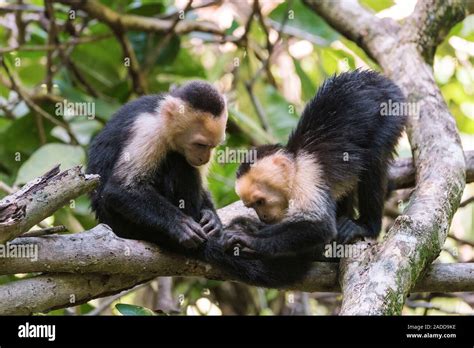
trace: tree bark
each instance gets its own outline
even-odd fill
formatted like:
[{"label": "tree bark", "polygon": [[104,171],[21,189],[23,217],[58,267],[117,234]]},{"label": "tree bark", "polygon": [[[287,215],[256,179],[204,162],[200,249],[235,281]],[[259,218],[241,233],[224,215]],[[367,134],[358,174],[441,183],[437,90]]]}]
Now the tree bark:
[{"label": "tree bark", "polygon": [[24,186],[18,192],[6,197],[0,201],[0,244],[4,243],[27,231],[36,224],[53,214],[58,209],[67,204],[73,199],[83,194],[92,190],[99,182],[99,177],[96,175],[86,175],[81,172],[81,167],[75,167],[62,172],[59,171],[59,165],[42,176],[33,180]]}]

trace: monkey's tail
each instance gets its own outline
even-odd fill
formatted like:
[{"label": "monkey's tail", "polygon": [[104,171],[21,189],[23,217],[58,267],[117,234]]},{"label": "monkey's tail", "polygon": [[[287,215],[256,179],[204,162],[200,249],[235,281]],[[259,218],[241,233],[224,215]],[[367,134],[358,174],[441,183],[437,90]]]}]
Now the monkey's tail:
[{"label": "monkey's tail", "polygon": [[205,244],[202,255],[204,260],[221,268],[237,280],[256,286],[271,287],[279,287],[291,285],[301,280],[308,272],[311,265],[311,261],[305,257],[297,258],[292,258],[258,259],[248,259],[241,256],[235,256],[224,252],[222,245],[218,244],[216,240],[210,238]]}]

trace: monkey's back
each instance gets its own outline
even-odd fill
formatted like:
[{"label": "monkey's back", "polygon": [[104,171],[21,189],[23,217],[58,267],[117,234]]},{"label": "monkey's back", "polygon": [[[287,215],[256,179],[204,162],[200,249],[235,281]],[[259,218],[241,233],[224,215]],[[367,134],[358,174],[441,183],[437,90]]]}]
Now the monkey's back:
[{"label": "monkey's back", "polygon": [[347,180],[351,177],[358,176],[370,161],[378,160],[387,162],[392,156],[394,148],[406,121],[406,115],[381,115],[381,110],[385,104],[393,105],[404,101],[404,96],[398,87],[389,79],[373,71],[363,71],[357,70],[338,75],[327,79],[319,89],[316,95],[306,106],[296,128],[290,137],[287,146],[290,151],[296,153],[302,150],[315,155],[327,174],[329,182],[336,184]]},{"label": "monkey's back", "polygon": [[96,212],[98,218],[101,220],[102,211],[100,195],[105,185],[112,176],[115,165],[118,161],[123,149],[127,144],[130,138],[133,125],[136,118],[143,113],[151,113],[155,112],[162,97],[161,95],[150,95],[141,97],[126,104],[119,109],[94,139],[89,147],[87,173],[100,174],[100,184],[91,194],[92,209]]}]

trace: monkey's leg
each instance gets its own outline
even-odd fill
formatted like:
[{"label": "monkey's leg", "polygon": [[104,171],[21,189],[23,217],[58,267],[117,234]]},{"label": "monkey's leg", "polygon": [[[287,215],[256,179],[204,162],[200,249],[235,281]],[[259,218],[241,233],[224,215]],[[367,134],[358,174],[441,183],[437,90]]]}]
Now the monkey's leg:
[{"label": "monkey's leg", "polygon": [[155,240],[154,235],[158,233],[164,233],[181,245],[187,248],[194,248],[198,246],[208,238],[199,225],[190,217],[184,214],[161,195],[150,185],[142,184],[133,189],[125,189],[112,183],[108,183],[104,189],[103,194],[103,199],[107,208],[111,209],[125,218],[133,224],[141,226],[148,232],[147,240],[154,242]]},{"label": "monkey's leg", "polygon": [[354,192],[352,192],[348,194],[348,195],[341,199],[337,202],[337,206],[336,215],[338,218],[344,216],[349,218],[353,218],[354,216]]},{"label": "monkey's leg", "polygon": [[374,159],[363,175],[359,187],[358,195],[359,199],[359,210],[360,216],[357,223],[365,229],[365,236],[375,238],[379,235],[381,229],[385,196],[387,185],[387,171],[386,164],[381,160],[379,156],[374,156]]}]

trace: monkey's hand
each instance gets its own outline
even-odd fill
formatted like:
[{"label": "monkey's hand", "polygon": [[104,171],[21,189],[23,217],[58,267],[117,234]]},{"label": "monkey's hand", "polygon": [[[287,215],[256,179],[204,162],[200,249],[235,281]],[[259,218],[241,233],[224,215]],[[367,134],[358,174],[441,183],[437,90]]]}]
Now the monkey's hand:
[{"label": "monkey's hand", "polygon": [[181,223],[174,227],[176,234],[178,243],[186,248],[192,249],[196,248],[200,245],[207,240],[207,236],[200,225],[196,222],[189,216],[185,216]]},{"label": "monkey's hand", "polygon": [[231,230],[227,230],[221,238],[221,242],[226,252],[235,254],[236,251],[238,251],[238,256],[246,258],[259,258],[259,253],[255,249],[254,245],[256,240],[255,238],[243,232],[239,231]]},{"label": "monkey's hand", "polygon": [[217,215],[213,210],[207,209],[205,209],[201,211],[201,219],[199,223],[202,228],[203,231],[209,236],[211,236],[221,231],[222,229],[222,224],[219,217]]}]

